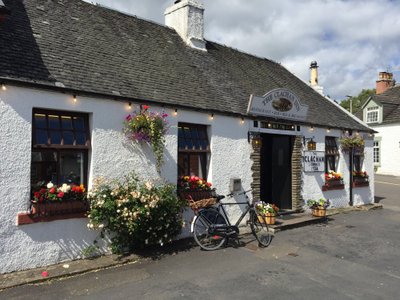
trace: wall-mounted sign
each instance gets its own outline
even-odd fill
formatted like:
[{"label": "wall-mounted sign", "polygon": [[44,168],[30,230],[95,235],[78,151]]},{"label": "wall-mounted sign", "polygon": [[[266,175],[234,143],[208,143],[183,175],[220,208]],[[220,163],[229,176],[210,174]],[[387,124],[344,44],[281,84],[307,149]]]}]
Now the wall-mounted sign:
[{"label": "wall-mounted sign", "polygon": [[325,152],[323,151],[304,151],[303,157],[303,161],[304,171],[307,172],[324,172],[325,170]]},{"label": "wall-mounted sign", "polygon": [[279,88],[280,89],[275,89],[269,92],[265,95],[261,97],[251,95],[250,98],[247,111],[248,114],[278,118],[285,119],[304,121],[306,119],[308,111],[308,106],[301,104],[299,99],[294,93],[287,89]]}]

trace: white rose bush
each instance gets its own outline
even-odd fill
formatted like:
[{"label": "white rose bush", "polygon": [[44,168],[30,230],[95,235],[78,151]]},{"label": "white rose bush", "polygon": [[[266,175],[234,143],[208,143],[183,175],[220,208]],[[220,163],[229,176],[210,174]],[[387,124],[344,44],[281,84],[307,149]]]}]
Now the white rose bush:
[{"label": "white rose bush", "polygon": [[176,186],[168,184],[156,185],[149,182],[142,183],[135,174],[130,174],[121,181],[114,180],[110,181],[101,178],[95,180],[93,188],[88,194],[90,205],[88,229],[101,229],[101,236],[104,237],[106,232],[111,238],[111,249],[113,253],[121,253],[127,250],[139,249],[147,246],[156,244],[163,245],[173,240],[181,231],[183,222],[182,217],[183,208],[187,205],[185,201],[180,200],[176,195]]}]

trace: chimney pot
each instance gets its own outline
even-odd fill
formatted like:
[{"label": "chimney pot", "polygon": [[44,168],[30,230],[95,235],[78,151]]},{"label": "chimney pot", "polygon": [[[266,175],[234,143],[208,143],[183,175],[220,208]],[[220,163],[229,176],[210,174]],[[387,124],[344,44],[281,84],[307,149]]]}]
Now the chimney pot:
[{"label": "chimney pot", "polygon": [[379,72],[378,79],[376,82],[376,94],[381,94],[385,92],[388,89],[394,86],[395,85],[395,81],[393,79],[393,73],[385,72]]}]

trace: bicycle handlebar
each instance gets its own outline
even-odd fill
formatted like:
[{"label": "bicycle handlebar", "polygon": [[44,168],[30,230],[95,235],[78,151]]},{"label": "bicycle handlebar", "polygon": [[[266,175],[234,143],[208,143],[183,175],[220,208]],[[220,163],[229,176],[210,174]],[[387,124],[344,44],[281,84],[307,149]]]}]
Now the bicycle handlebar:
[{"label": "bicycle handlebar", "polygon": [[231,197],[244,194],[248,194],[247,193],[252,191],[252,189],[249,189],[249,190],[238,193],[233,194],[235,193],[232,193],[226,195],[229,197]]}]

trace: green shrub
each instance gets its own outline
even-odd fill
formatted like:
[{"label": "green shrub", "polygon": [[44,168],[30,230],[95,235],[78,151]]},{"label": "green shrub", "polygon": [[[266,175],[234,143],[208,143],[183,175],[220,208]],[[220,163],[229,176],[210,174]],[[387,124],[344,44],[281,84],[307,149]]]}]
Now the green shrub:
[{"label": "green shrub", "polygon": [[181,231],[183,222],[182,219],[182,210],[186,206],[186,202],[176,198],[176,185],[165,184],[156,186],[149,182],[142,183],[135,174],[131,174],[120,181],[115,180],[111,181],[100,179],[95,180],[93,188],[88,194],[88,198],[90,201],[90,210],[88,227],[92,229],[100,228],[102,232],[101,236],[104,237],[104,233],[108,233],[111,238],[111,249],[113,253],[121,253],[127,249],[131,250],[136,248],[142,248],[148,245],[163,244],[172,241]]}]

